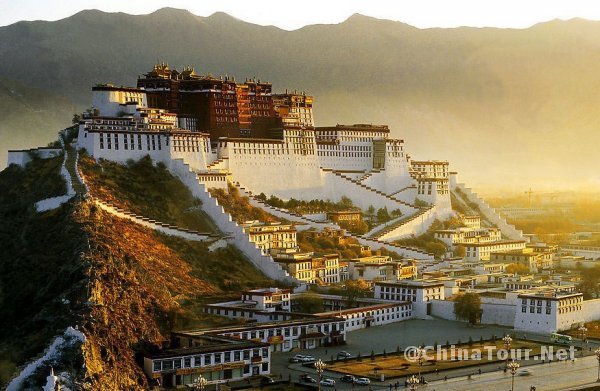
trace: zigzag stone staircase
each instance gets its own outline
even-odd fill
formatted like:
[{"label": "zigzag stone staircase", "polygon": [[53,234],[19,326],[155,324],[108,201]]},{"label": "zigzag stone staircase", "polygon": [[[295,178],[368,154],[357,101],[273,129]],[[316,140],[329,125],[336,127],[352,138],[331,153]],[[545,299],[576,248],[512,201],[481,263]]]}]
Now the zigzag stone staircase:
[{"label": "zigzag stone staircase", "polygon": [[462,183],[458,183],[455,188],[451,189],[453,195],[460,199],[462,201],[468,201],[474,204],[479,208],[479,212],[490,222],[497,226],[501,231],[503,235],[510,239],[525,239],[522,231],[517,229],[514,225],[509,224],[498,212],[469,188],[468,188]]},{"label": "zigzag stone staircase", "polygon": [[387,224],[382,227],[377,227],[367,234],[368,237],[383,240],[396,240],[413,234],[417,235],[428,227],[435,217],[435,206],[429,206],[431,207],[421,209],[420,211],[410,216],[401,217],[395,221]]},{"label": "zigzag stone staircase", "polygon": [[[307,225],[316,229],[322,229],[326,227],[340,229],[337,224],[329,222],[319,222],[296,213],[290,212],[284,209],[273,207],[260,200],[259,200],[238,183],[236,183],[236,187],[240,190],[241,193],[249,198],[252,205],[261,209],[277,217]],[[347,235],[357,240],[362,245],[369,245],[373,250],[378,250],[384,247],[397,253],[402,256],[419,260],[434,260],[434,255],[413,247],[395,245],[376,238],[365,235],[356,235],[348,232]]]},{"label": "zigzag stone staircase", "polygon": [[384,197],[399,204],[415,209],[419,209],[414,205],[406,202],[396,198],[369,186],[364,184],[357,180],[351,178],[337,171],[333,170],[328,170],[324,169],[324,171],[331,171],[335,175],[363,188],[376,194]]}]

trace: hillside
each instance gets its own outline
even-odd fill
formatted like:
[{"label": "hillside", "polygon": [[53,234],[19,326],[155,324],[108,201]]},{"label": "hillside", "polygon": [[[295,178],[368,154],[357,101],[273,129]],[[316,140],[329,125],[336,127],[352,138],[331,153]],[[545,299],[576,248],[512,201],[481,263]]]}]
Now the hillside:
[{"label": "hillside", "polygon": [[[305,90],[316,96],[315,116],[319,125],[356,122],[390,123],[395,136],[407,140],[407,149],[417,158],[449,159],[469,183],[493,184],[500,178],[508,187],[517,181],[522,188],[541,182],[594,183],[594,147],[600,140],[596,127],[600,116],[600,87],[598,37],[600,33],[600,23],[582,20],[554,21],[519,30],[487,28],[419,29],[400,23],[356,15],[337,25],[315,25],[292,31],[250,24],[220,13],[200,18],[184,10],[164,9],[148,15],[135,16],[119,13],[85,11],[56,22],[22,22],[0,28],[0,80],[10,81],[14,93],[0,92],[0,102],[11,104],[13,115],[0,119],[0,135],[4,148],[31,145],[33,136],[49,140],[48,127],[36,126],[41,114],[52,113],[50,121],[61,120],[61,128],[70,122],[69,104],[80,110],[90,105],[90,85],[100,82],[130,85],[158,59],[170,62],[171,66],[195,65],[197,71],[234,75],[239,79],[254,76],[272,81],[276,90],[293,89]],[[41,97],[30,107],[33,96]]]},{"label": "hillside", "polygon": [[[0,188],[8,190],[0,193],[0,238],[3,245],[0,250],[0,344],[0,387],[16,374],[16,368],[40,355],[56,335],[62,334],[68,326],[77,327],[87,337],[81,348],[50,362],[57,373],[68,372],[95,390],[138,389],[147,386],[138,359],[142,352],[155,349],[167,339],[171,329],[211,326],[216,320],[201,314],[199,306],[205,301],[251,287],[270,286],[274,284],[259,272],[232,246],[209,252],[206,244],[168,237],[106,213],[89,200],[74,200],[53,211],[38,214],[32,207],[34,201],[64,193],[65,187],[59,173],[61,158],[47,160],[35,160],[24,169],[12,165],[0,173]],[[49,361],[38,368],[25,384],[39,386],[48,374]],[[95,178],[92,171],[86,175],[107,187],[119,180],[106,174],[100,178]],[[165,207],[172,201],[167,194],[163,199],[153,201],[153,208]],[[146,172],[148,179],[158,182],[162,173],[158,167],[156,172]],[[131,196],[131,206],[145,210],[138,204],[141,198]],[[173,187],[182,186],[167,178]]]}]

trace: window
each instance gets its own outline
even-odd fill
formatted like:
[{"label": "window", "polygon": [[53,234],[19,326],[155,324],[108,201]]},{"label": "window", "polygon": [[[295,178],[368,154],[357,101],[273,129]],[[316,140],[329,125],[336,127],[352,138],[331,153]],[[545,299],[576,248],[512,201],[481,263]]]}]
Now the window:
[{"label": "window", "polygon": [[161,361],[153,361],[153,371],[156,372],[161,371]]},{"label": "window", "polygon": [[194,366],[197,367],[201,366],[201,356],[195,356],[194,359]]},{"label": "window", "polygon": [[191,366],[191,357],[188,357],[184,358],[184,368],[190,368]]}]

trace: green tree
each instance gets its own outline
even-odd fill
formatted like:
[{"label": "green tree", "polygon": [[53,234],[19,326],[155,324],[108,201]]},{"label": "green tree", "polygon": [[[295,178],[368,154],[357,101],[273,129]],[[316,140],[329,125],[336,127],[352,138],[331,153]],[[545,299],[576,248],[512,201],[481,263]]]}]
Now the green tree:
[{"label": "green tree", "polygon": [[596,266],[596,267],[589,269],[584,273],[581,273],[582,279],[578,286],[578,290],[583,293],[584,299],[589,299],[598,298],[600,294],[600,266]]},{"label": "green tree", "polygon": [[460,294],[455,298],[454,303],[454,313],[458,319],[467,321],[471,324],[477,323],[480,318],[481,314],[481,300],[479,295],[476,293],[467,292],[469,293]]},{"label": "green tree", "polygon": [[79,124],[82,118],[81,114],[77,113],[74,113],[72,119],[72,124]]},{"label": "green tree", "polygon": [[377,212],[377,219],[379,223],[384,223],[390,220],[391,218],[386,206],[382,208],[380,208]]},{"label": "green tree", "polygon": [[392,218],[396,218],[402,216],[403,214],[400,209],[395,209],[391,211],[390,214]]},{"label": "green tree", "polygon": [[349,307],[355,306],[357,299],[367,297],[370,295],[370,289],[368,284],[364,280],[360,279],[358,280],[348,280],[345,285],[343,295],[347,302]]},{"label": "green tree", "polygon": [[351,199],[345,196],[342,196],[339,202],[339,206],[344,210],[351,209],[354,207],[353,203]]},{"label": "green tree", "polygon": [[308,292],[299,296],[295,300],[297,307],[298,312],[315,314],[314,313],[324,312],[324,308],[323,299],[318,295],[312,292]]},{"label": "green tree", "polygon": [[464,246],[462,245],[456,245],[454,251],[454,256],[457,257],[465,257],[466,253],[466,250]]},{"label": "green tree", "polygon": [[367,209],[365,213],[365,216],[369,222],[370,223],[372,224],[373,220],[375,217],[376,211],[373,205],[370,205]]},{"label": "green tree", "polygon": [[528,267],[522,264],[516,263],[512,263],[514,264],[509,264],[506,268],[506,272],[510,274],[520,274],[518,275],[528,274],[530,271]]}]

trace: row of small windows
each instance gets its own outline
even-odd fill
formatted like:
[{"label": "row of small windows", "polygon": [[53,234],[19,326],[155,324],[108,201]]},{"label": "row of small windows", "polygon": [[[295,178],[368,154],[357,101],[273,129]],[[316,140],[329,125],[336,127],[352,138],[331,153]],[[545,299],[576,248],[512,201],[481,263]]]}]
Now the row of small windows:
[{"label": "row of small windows", "polygon": [[168,371],[176,369],[198,367],[233,362],[245,361],[250,360],[251,356],[256,357],[268,358],[269,354],[269,348],[262,348],[261,350],[255,349],[254,351],[248,350],[208,354],[187,357],[163,360],[153,360],[153,372]]},{"label": "row of small windows", "polygon": [[[146,150],[161,150],[161,136],[147,135],[143,138],[141,134],[137,134],[137,139],[134,134],[123,134],[121,139],[121,134],[116,133],[112,134],[106,134],[100,133],[99,138],[99,145],[100,149],[109,149],[119,150],[120,146],[120,140],[122,139],[123,150],[136,150],[136,145],[138,150],[142,150],[144,144]],[[168,144],[168,137],[167,139],[167,146]]]}]

